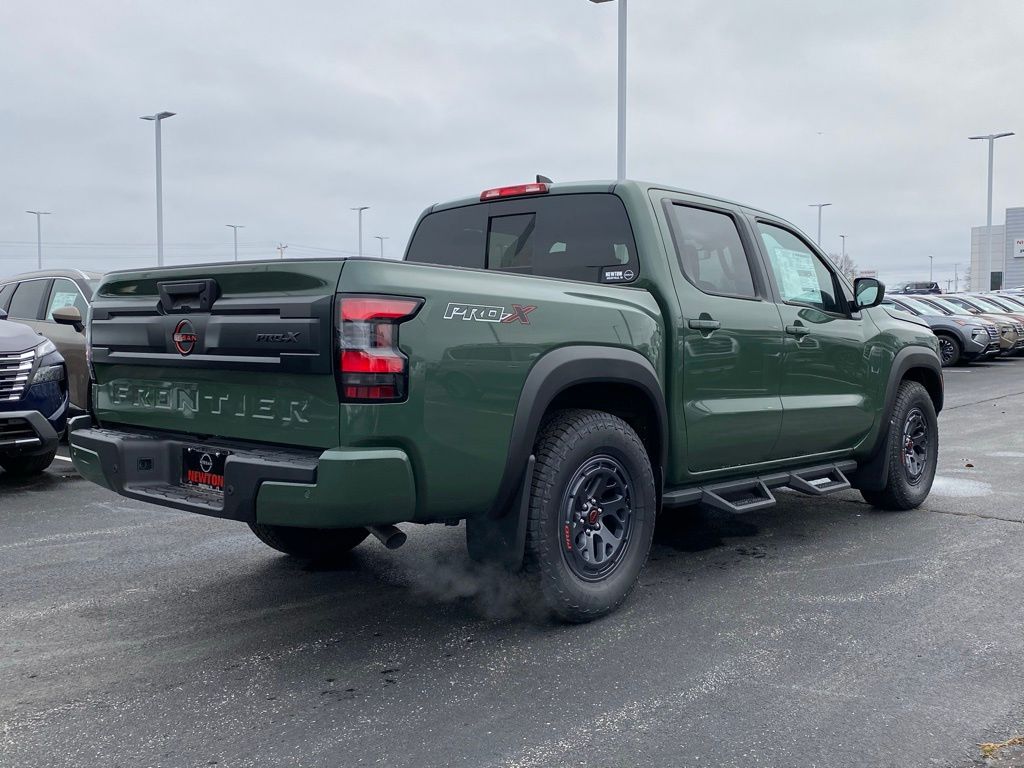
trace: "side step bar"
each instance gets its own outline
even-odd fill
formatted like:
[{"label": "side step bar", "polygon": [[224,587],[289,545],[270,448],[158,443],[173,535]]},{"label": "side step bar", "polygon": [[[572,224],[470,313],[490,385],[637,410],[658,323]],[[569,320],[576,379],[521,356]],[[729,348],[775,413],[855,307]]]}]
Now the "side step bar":
[{"label": "side step bar", "polygon": [[706,485],[666,492],[663,497],[663,507],[674,507],[703,503],[721,510],[734,513],[751,512],[773,506],[777,502],[771,488],[787,487],[810,496],[821,496],[848,489],[851,485],[845,474],[856,468],[856,461],[840,462],[769,474],[751,478]]}]

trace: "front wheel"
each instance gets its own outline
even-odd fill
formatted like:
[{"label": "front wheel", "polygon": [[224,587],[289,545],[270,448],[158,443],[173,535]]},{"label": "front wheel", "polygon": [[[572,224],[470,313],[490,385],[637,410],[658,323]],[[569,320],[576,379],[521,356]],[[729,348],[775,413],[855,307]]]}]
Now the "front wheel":
[{"label": "front wheel", "polygon": [[300,558],[315,561],[328,561],[340,558],[364,540],[369,532],[364,528],[341,528],[335,529],[301,528],[253,523],[249,523],[250,528],[261,541],[277,551]]},{"label": "front wheel", "polygon": [[938,334],[939,349],[942,367],[951,367],[957,365],[960,361],[962,353],[962,347],[959,341],[953,337],[946,334]]},{"label": "front wheel", "polygon": [[623,420],[607,413],[587,410],[567,410],[556,413],[543,427],[535,447],[536,462],[529,507],[525,560],[527,573],[538,577],[545,602],[555,616],[569,622],[585,622],[606,614],[620,605],[631,592],[646,561],[651,546],[657,504],[654,476],[646,449],[633,429]]},{"label": "front wheel", "polygon": [[938,451],[938,430],[935,409],[927,390],[918,382],[904,380],[899,387],[890,420],[889,431],[880,450],[884,450],[888,467],[888,479],[885,487],[877,491],[862,490],[861,494],[867,502],[880,509],[897,511],[908,510],[920,506],[928,496],[935,475]]}]

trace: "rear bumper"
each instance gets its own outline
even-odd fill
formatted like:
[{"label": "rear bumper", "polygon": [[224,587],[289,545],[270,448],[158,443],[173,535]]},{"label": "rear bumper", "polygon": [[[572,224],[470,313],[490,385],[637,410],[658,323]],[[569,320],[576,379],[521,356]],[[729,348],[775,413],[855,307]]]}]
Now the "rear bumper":
[{"label": "rear bumper", "polygon": [[[56,447],[59,440],[57,429],[41,412],[33,411],[0,411],[0,454],[17,453],[21,455],[31,455],[44,453]],[[63,413],[55,422],[58,428],[63,426]]]},{"label": "rear bumper", "polygon": [[[72,419],[69,440],[73,463],[83,477],[129,498],[214,517],[276,525],[325,528],[352,527],[408,521],[415,512],[415,489],[410,462],[403,451],[385,448],[337,448],[322,452],[269,448],[223,441],[203,441],[183,435],[109,429],[94,426],[89,416]],[[188,447],[231,451],[224,467],[224,493],[181,485],[183,451]]]}]

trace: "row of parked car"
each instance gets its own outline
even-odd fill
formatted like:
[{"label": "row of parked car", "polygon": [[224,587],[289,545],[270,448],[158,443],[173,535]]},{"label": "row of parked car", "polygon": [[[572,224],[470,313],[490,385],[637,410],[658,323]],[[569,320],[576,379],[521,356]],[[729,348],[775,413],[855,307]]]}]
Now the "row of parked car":
[{"label": "row of parked car", "polygon": [[887,296],[883,303],[890,311],[906,313],[919,318],[929,325],[938,338],[943,367],[991,359],[1003,355],[1024,355],[1024,292],[1002,292],[997,294],[957,293],[953,294],[899,295]]},{"label": "row of parked car", "polygon": [[[22,275],[0,282],[0,466],[10,474],[29,474],[43,471],[52,461],[69,415],[84,412],[88,406],[89,382],[84,326],[93,294],[102,275],[76,270],[55,270]],[[1024,355],[1024,289],[1001,293],[892,294],[881,303],[891,312],[913,315],[930,326],[938,339],[943,367],[985,360],[1004,355]]]},{"label": "row of parked car", "polygon": [[102,275],[74,270],[59,270],[22,275],[0,283],[0,466],[10,475],[28,475],[42,472],[54,459],[69,416],[87,409],[89,376],[86,358],[86,344],[83,332],[90,301]]}]

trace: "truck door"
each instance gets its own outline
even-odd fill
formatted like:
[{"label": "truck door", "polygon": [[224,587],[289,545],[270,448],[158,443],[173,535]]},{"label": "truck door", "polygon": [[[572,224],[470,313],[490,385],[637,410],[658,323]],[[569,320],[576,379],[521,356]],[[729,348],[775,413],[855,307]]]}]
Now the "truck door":
[{"label": "truck door", "polygon": [[871,429],[875,415],[869,403],[869,389],[872,385],[868,342],[875,329],[874,324],[859,312],[851,312],[850,298],[833,266],[800,235],[783,223],[756,217],[751,222],[757,233],[777,296],[785,330],[785,351],[780,391],[783,411],[781,436],[771,458],[789,458],[852,449]]},{"label": "truck door", "polygon": [[767,461],[778,437],[783,417],[779,392],[783,341],[782,323],[776,304],[772,301],[757,252],[738,211],[671,194],[660,201],[677,259],[672,272],[681,311],[677,317],[670,363],[674,380],[669,397],[682,404],[686,435],[685,469],[690,473]]}]

